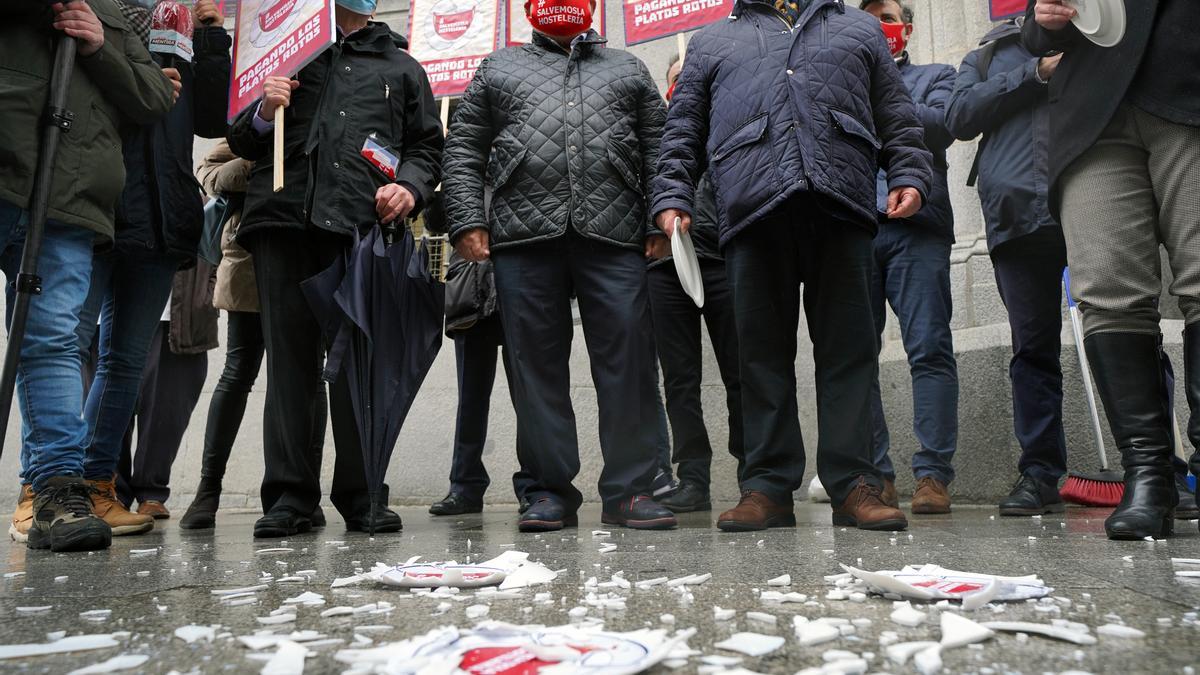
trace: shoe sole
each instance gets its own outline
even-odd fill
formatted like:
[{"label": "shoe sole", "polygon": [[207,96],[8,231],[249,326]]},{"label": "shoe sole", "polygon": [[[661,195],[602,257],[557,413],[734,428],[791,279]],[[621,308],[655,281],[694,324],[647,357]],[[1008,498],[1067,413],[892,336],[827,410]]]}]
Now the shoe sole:
[{"label": "shoe sole", "polygon": [[951,507],[945,507],[917,506],[915,505],[911,507],[912,514],[927,515],[945,515],[951,513]]},{"label": "shoe sole", "polygon": [[717,525],[718,529],[727,532],[740,532],[759,531],[773,528],[796,527],[796,519],[794,514],[789,514],[785,515],[778,515],[767,518],[761,525],[744,521],[726,520],[718,520]]},{"label": "shoe sole", "polygon": [[1200,510],[1192,511],[1179,511],[1177,510],[1174,516],[1175,520],[1195,520],[1200,518]]},{"label": "shoe sole", "polygon": [[189,520],[186,514],[185,517],[179,521],[179,528],[187,530],[196,530],[215,529],[215,517],[210,517],[206,520]]},{"label": "shoe sole", "polygon": [[518,524],[518,530],[521,532],[546,532],[562,530],[567,527],[577,527],[579,518],[575,517],[566,517],[562,520],[557,521],[545,520],[521,520]]},{"label": "shoe sole", "polygon": [[834,514],[832,518],[832,525],[840,527],[854,527],[858,529],[869,531],[901,531],[906,530],[908,525],[907,520],[903,519],[890,519],[881,521],[866,523],[860,523],[856,519],[846,516]]},{"label": "shoe sole", "polygon": [[1110,540],[1126,541],[1141,540],[1148,536],[1158,539],[1165,539],[1169,537],[1173,534],[1173,527],[1174,519],[1171,515],[1161,521],[1157,530],[1153,531],[1111,530],[1106,526],[1106,534]]},{"label": "shoe sole", "polygon": [[28,531],[24,532],[20,531],[15,524],[10,524],[8,532],[12,541],[20,543],[26,543],[28,540]]},{"label": "shoe sole", "polygon": [[428,512],[434,516],[446,516],[461,515],[482,513],[483,508],[481,506],[477,508],[472,508],[465,510],[455,510],[449,511],[437,510],[430,508]]},{"label": "shoe sole", "polygon": [[1056,503],[1033,509],[1014,507],[1007,508],[999,507],[999,515],[1007,517],[1025,517],[1057,513],[1063,513],[1067,510],[1065,503]]},{"label": "shoe sole", "polygon": [[26,545],[28,549],[43,550],[49,550],[53,552],[72,552],[102,550],[111,547],[111,535],[105,528],[95,528],[80,530],[65,536],[54,537],[50,534],[44,534],[35,528],[31,528]]},{"label": "shoe sole", "polygon": [[685,505],[670,505],[660,502],[659,503],[660,505],[670,510],[674,513],[682,513],[707,512],[712,510],[711,502],[704,502],[699,504]]},{"label": "shoe sole", "polygon": [[311,523],[306,523],[292,528],[284,527],[254,527],[253,538],[277,538],[295,535],[305,533],[312,529]]},{"label": "shoe sole", "polygon": [[673,516],[646,520],[628,520],[602,513],[601,524],[620,526],[632,529],[647,530],[665,530],[674,529],[678,525],[677,521]]},{"label": "shoe sole", "polygon": [[[388,525],[383,526],[377,525],[374,532],[376,534],[384,534],[401,532],[403,528],[402,524]],[[369,533],[369,526],[357,524],[353,524],[346,523],[346,532],[358,532]]]},{"label": "shoe sole", "polygon": [[111,528],[112,536],[129,536],[141,534],[151,531],[154,527],[154,521],[153,520],[144,524],[114,527]]}]

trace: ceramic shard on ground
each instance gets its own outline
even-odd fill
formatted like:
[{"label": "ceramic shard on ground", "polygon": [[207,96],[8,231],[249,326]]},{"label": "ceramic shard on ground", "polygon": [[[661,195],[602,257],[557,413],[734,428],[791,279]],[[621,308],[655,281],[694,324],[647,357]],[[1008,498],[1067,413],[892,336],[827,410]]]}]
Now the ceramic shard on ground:
[{"label": "ceramic shard on ground", "polygon": [[1012,577],[956,571],[930,564],[920,566],[910,565],[901,570],[872,572],[841,565],[849,574],[865,583],[874,592],[885,595],[890,594],[913,600],[961,600],[987,589],[989,585],[995,584],[992,597],[985,600],[1014,601],[1043,597],[1052,593],[1053,589],[1047,586],[1035,575]]},{"label": "ceramic shard on ground", "polygon": [[913,608],[909,602],[898,602],[890,617],[891,621],[900,625],[910,627],[915,627],[925,622],[927,618],[927,614]]},{"label": "ceramic shard on ground", "polygon": [[214,626],[204,626],[192,624],[192,625],[181,626],[174,631],[174,636],[190,644],[201,640],[212,642],[215,638],[216,631]]},{"label": "ceramic shard on ground", "polygon": [[714,614],[715,621],[728,621],[736,617],[736,611],[732,609],[724,609],[718,606],[713,606]]},{"label": "ceramic shard on ground", "polygon": [[768,586],[787,586],[791,584],[791,577],[789,574],[785,574],[766,581]]},{"label": "ceramic shard on ground", "polygon": [[66,675],[97,675],[116,672],[138,668],[147,662],[151,658],[147,655],[118,655],[105,661],[70,671]]},{"label": "ceramic shard on ground", "polygon": [[307,648],[300,644],[285,639],[279,643],[275,652],[260,671],[262,675],[301,675],[304,670],[304,662],[308,652]]},{"label": "ceramic shard on ground", "polygon": [[887,645],[885,649],[885,653],[888,659],[897,665],[903,665],[916,654],[925,650],[939,646],[937,642],[927,641],[916,641],[914,642],[903,642]]},{"label": "ceramic shard on ground", "polygon": [[772,636],[749,632],[734,633],[730,638],[715,644],[714,647],[730,651],[735,651],[753,657],[761,656],[775,651],[784,645],[785,641],[783,637]]},{"label": "ceramic shard on ground", "polygon": [[1145,638],[1145,632],[1138,629],[1123,625],[1109,623],[1096,628],[1096,634],[1107,637],[1111,637],[1131,639]]},{"label": "ceramic shard on ground", "polygon": [[990,639],[994,635],[993,631],[976,622],[951,612],[942,612],[940,616],[941,639],[940,643],[943,648],[948,649],[960,647]]},{"label": "ceramic shard on ground", "polygon": [[1040,635],[1081,645],[1092,645],[1097,643],[1097,639],[1090,634],[1050,624],[1018,621],[1007,622],[1003,621],[984,622],[982,625],[994,631],[1023,633]]},{"label": "ceramic shard on ground", "polygon": [[299,604],[312,606],[313,605],[321,605],[325,604],[325,600],[323,596],[314,592],[307,591],[299,595],[291,598],[283,600],[284,604]]},{"label": "ceramic shard on ground", "polygon": [[0,660],[23,658],[34,656],[100,649],[118,646],[117,640],[110,634],[93,634],[67,637],[52,642],[0,645]]},{"label": "ceramic shard on ground", "polygon": [[211,594],[217,596],[225,596],[255,592],[268,589],[270,585],[266,584],[261,584],[253,586],[228,589],[216,589],[211,591]]},{"label": "ceramic shard on ground", "polygon": [[941,648],[939,644],[935,646],[919,651],[913,656],[913,661],[915,669],[922,675],[934,675],[941,671],[943,665],[941,655]]},{"label": "ceramic shard on ground", "polygon": [[801,646],[811,646],[831,641],[842,636],[838,626],[823,620],[808,621],[804,616],[793,616],[793,630]]}]

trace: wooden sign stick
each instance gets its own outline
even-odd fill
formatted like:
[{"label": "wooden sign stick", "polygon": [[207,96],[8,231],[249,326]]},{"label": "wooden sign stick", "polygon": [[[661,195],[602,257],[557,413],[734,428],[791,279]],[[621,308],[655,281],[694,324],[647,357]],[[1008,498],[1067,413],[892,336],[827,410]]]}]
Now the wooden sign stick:
[{"label": "wooden sign stick", "polygon": [[276,193],[282,191],[284,184],[284,106],[278,106],[274,112],[274,143],[273,166],[273,189]]}]

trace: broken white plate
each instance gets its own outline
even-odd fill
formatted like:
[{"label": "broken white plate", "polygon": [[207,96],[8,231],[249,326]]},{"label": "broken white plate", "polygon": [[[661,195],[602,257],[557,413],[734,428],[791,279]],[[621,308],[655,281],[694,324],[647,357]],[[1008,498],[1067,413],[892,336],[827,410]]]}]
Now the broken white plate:
[{"label": "broken white plate", "polygon": [[276,652],[270,658],[261,670],[261,675],[302,675],[306,656],[308,652],[306,647],[295,642],[284,640],[279,643]]},{"label": "broken white plate", "polygon": [[927,618],[927,614],[913,608],[909,602],[898,602],[890,617],[891,621],[900,625],[910,627],[915,627],[925,622]]},{"label": "broken white plate", "polygon": [[734,633],[730,638],[715,644],[715,648],[738,652],[753,657],[761,656],[774,652],[784,645],[785,640],[781,637],[748,632]]},{"label": "broken white plate", "polygon": [[943,665],[941,657],[941,649],[940,645],[936,645],[927,649],[918,652],[913,656],[914,666],[921,675],[934,675],[940,671]]},{"label": "broken white plate", "polygon": [[118,646],[118,642],[109,634],[93,634],[67,637],[52,642],[0,645],[0,660],[19,658],[52,654],[100,649]]},{"label": "broken white plate", "polygon": [[987,640],[994,636],[994,631],[976,622],[951,612],[942,612],[940,616],[941,639],[940,644],[943,649],[952,649]]},{"label": "broken white plate", "polygon": [[1123,625],[1110,623],[1100,626],[1096,629],[1096,633],[1103,636],[1130,639],[1138,639],[1146,637],[1146,633],[1138,629]]},{"label": "broken white plate", "polygon": [[[874,591],[881,594],[894,594],[905,598],[919,600],[952,599],[962,600],[974,594],[986,591],[991,596],[985,600],[1014,601],[1045,597],[1054,591],[1035,575],[1011,577],[957,571],[930,564],[920,566],[909,565],[898,571],[869,572],[845,565],[841,565],[848,573],[865,582]],[[987,588],[994,584],[994,590]]]},{"label": "broken white plate", "polygon": [[174,636],[190,644],[200,640],[211,642],[215,639],[215,627],[211,626],[202,626],[194,625],[181,626],[174,631]]},{"label": "broken white plate", "polygon": [[937,642],[927,641],[915,641],[913,642],[904,642],[892,644],[887,646],[885,651],[888,659],[897,665],[903,665],[917,653],[939,646]]},{"label": "broken white plate", "polygon": [[1052,625],[1032,622],[1014,621],[1009,622],[997,621],[982,623],[983,626],[995,631],[1028,633],[1040,635],[1081,645],[1092,645],[1099,641],[1092,635],[1078,631]]},{"label": "broken white plate", "polygon": [[788,573],[766,581],[768,586],[789,586],[791,583],[791,577]]},{"label": "broken white plate", "polygon": [[149,655],[118,655],[105,661],[70,671],[66,675],[97,675],[116,672],[138,668],[149,660]]},{"label": "broken white plate", "polygon": [[811,646],[831,641],[841,637],[839,626],[821,619],[809,622],[805,617],[797,615],[793,617],[793,629],[801,646]]}]

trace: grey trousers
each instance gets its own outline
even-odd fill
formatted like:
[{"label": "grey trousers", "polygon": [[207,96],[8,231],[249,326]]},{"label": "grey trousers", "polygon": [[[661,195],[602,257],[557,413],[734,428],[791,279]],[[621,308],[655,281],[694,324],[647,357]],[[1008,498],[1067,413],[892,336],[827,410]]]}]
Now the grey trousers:
[{"label": "grey trousers", "polygon": [[1157,303],[1162,287],[1159,244],[1165,248],[1174,278],[1168,291],[1178,299],[1187,325],[1200,320],[1200,128],[1172,123],[1123,103],[1097,142],[1065,171],[1062,177],[1061,214],[1071,272],[1072,291],[1082,311],[1085,335],[1104,332],[1159,333],[1160,316]]}]

